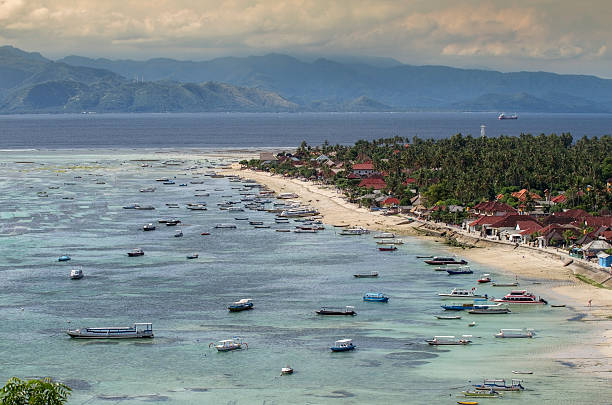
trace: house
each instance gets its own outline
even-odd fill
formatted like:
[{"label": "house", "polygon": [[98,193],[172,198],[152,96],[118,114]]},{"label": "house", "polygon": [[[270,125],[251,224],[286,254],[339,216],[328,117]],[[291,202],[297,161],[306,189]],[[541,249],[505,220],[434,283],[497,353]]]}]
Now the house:
[{"label": "house", "polygon": [[528,195],[533,201],[534,201],[543,199],[542,198],[542,197],[535,193],[530,192],[526,189],[521,189],[521,190],[517,192],[513,192],[511,195],[517,199],[522,202],[526,201]]},{"label": "house", "polygon": [[360,163],[353,164],[353,173],[361,177],[366,177],[371,176],[378,173],[374,168],[373,164],[370,160],[370,162]]},{"label": "house", "polygon": [[612,255],[609,255],[604,252],[601,252],[597,254],[598,259],[598,263],[600,267],[611,267],[612,265]]},{"label": "house", "polygon": [[581,250],[584,252],[584,257],[594,256],[601,252],[604,252],[609,249],[612,249],[612,245],[604,240],[600,239],[596,239],[589,243],[583,245]]},{"label": "house", "polygon": [[477,215],[492,216],[503,216],[509,214],[516,214],[518,211],[511,206],[507,204],[496,201],[490,201],[486,202],[482,202],[478,204],[472,208],[473,214]]},{"label": "house", "polygon": [[400,200],[394,197],[389,197],[382,201],[381,204],[383,206],[391,206],[396,205],[394,206],[399,206],[400,202]]},{"label": "house", "polygon": [[557,196],[552,198],[551,201],[552,203],[557,204],[561,204],[566,202],[567,201],[567,197],[563,194],[561,194]]},{"label": "house", "polygon": [[580,228],[574,225],[570,224],[550,224],[538,231],[541,236],[538,240],[539,247],[554,246],[562,245],[566,243],[566,232],[571,230],[572,236],[570,239],[574,240],[580,237],[581,233]]},{"label": "house", "polygon": [[381,190],[387,187],[386,183],[383,178],[377,177],[369,177],[361,180],[357,187],[372,188],[375,190]]},{"label": "house", "polygon": [[267,161],[269,162],[278,160],[277,159],[277,158],[273,152],[260,152],[260,155],[259,160],[263,162]]}]

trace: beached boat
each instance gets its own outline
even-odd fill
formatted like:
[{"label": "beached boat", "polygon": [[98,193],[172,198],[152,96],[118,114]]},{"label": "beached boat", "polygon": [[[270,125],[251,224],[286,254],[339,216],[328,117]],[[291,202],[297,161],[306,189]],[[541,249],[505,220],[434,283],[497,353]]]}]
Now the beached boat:
[{"label": "beached boat", "polygon": [[364,302],[365,301],[372,302],[388,302],[389,299],[390,298],[381,293],[377,293],[371,292],[370,293],[366,293],[363,297]]},{"label": "beached boat", "polygon": [[375,271],[373,271],[369,273],[358,273],[353,275],[354,277],[359,278],[375,278],[379,276],[379,273]]},{"label": "beached boat", "polygon": [[219,223],[215,225],[215,228],[220,229],[236,229],[237,227],[235,224]]},{"label": "beached boat", "polygon": [[187,255],[187,259],[196,259],[200,256],[199,255],[198,253],[193,253],[189,255]]},{"label": "beached boat", "polygon": [[317,315],[355,315],[357,314],[354,309],[354,306],[346,306],[345,308],[323,307],[319,310],[315,311]]},{"label": "beached boat", "polygon": [[156,229],[155,225],[152,223],[148,223],[143,226],[143,231],[152,231]]},{"label": "beached boat", "polygon": [[472,288],[471,290],[460,288],[453,288],[450,293],[438,293],[438,296],[447,299],[451,298],[452,299],[484,299],[488,298],[487,294],[476,294],[476,288]]},{"label": "beached boat", "polygon": [[490,274],[484,274],[476,281],[479,283],[487,283],[491,282],[491,279]]},{"label": "beached boat", "polygon": [[210,343],[208,348],[213,347],[218,351],[223,352],[237,350],[245,348],[248,349],[248,344],[241,339],[241,338],[236,336],[231,339],[222,340],[217,343]]},{"label": "beached boat", "polygon": [[378,248],[380,252],[381,251],[393,251],[397,250],[397,247],[393,245],[389,245],[387,246],[381,246]]},{"label": "beached boat", "polygon": [[502,298],[497,299],[493,299],[494,302],[506,303],[511,304],[547,304],[547,301],[542,298],[536,298],[535,294],[530,293],[525,290],[513,290]]},{"label": "beached boat", "polygon": [[74,280],[78,279],[82,279],[84,276],[84,274],[82,270],[80,269],[72,269],[70,273],[70,278]]},{"label": "beached boat", "polygon": [[494,335],[497,338],[531,338],[535,336],[535,331],[532,329],[528,329],[525,328],[521,329],[500,329],[500,332]]},{"label": "beached boat", "polygon": [[463,335],[459,338],[452,336],[434,336],[433,338],[425,341],[430,345],[434,345],[436,346],[441,345],[466,345],[472,342],[471,341],[472,335]]},{"label": "beached boat", "polygon": [[491,285],[494,287],[509,287],[518,286],[519,284],[518,282],[508,283],[497,283],[493,282]]},{"label": "beached boat", "polygon": [[339,235],[350,236],[360,235],[369,234],[370,232],[369,230],[362,228],[347,228],[342,230],[339,234]]},{"label": "beached boat", "polygon": [[507,385],[505,379],[484,379],[483,384],[472,384],[476,390],[490,390],[492,389],[496,391],[521,391],[525,389],[523,385],[521,384],[523,381],[519,379],[512,379],[510,385]]},{"label": "beached boat", "polygon": [[278,199],[292,199],[300,197],[295,193],[281,193],[275,197]]},{"label": "beached boat", "polygon": [[373,235],[373,238],[385,239],[386,238],[394,238],[397,236],[393,233],[388,232],[385,232],[381,233]]},{"label": "beached boat", "polygon": [[134,325],[130,327],[111,327],[89,328],[85,328],[70,330],[66,331],[68,335],[73,338],[88,339],[120,339],[143,338],[153,338],[152,323],[134,323]]},{"label": "beached boat", "polygon": [[436,256],[431,259],[425,260],[424,262],[430,265],[440,265],[453,264],[466,265],[467,263],[468,262],[462,259],[460,260],[456,258],[452,257],[440,257]]},{"label": "beached boat", "polygon": [[334,346],[330,346],[330,350],[334,352],[340,352],[351,351],[355,349],[357,347],[352,343],[352,339],[343,339],[335,341]]},{"label": "beached boat", "polygon": [[63,255],[58,258],[58,261],[63,262],[63,261],[67,261],[71,260],[71,257],[68,255]]},{"label": "beached boat", "polygon": [[476,401],[457,401],[457,404],[462,405],[477,405],[480,404]]},{"label": "beached boat", "polygon": [[468,391],[462,391],[462,394],[467,397],[486,398],[498,398],[502,395],[492,389],[487,392],[483,391],[472,391],[466,390]]},{"label": "beached boat", "polygon": [[126,254],[130,257],[133,257],[140,256],[144,255],[144,251],[143,250],[139,248],[136,248]]},{"label": "beached boat", "polygon": [[469,266],[463,266],[463,267],[452,269],[454,268],[446,269],[446,271],[448,274],[449,275],[458,275],[469,274],[473,274],[473,272]]},{"label": "beached boat", "polygon": [[233,303],[228,306],[228,310],[231,312],[239,312],[241,311],[253,309],[254,305],[251,299],[242,299]]},{"label": "beached boat", "polygon": [[455,320],[463,318],[460,316],[451,316],[439,315],[435,315],[436,318],[442,320]]}]

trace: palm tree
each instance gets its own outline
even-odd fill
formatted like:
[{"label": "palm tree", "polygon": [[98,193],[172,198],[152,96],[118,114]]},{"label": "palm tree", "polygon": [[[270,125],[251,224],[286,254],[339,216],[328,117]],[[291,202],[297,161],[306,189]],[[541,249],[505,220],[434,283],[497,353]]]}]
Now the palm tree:
[{"label": "palm tree", "polygon": [[22,380],[16,377],[12,377],[8,381],[5,386],[0,389],[0,404],[5,405],[62,405],[66,403],[72,391],[69,387],[61,383],[55,382],[49,378],[27,380]]}]

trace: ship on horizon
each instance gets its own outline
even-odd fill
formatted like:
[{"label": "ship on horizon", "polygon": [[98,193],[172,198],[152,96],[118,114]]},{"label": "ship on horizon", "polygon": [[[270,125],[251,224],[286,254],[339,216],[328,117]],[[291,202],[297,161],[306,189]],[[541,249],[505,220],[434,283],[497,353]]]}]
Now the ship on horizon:
[{"label": "ship on horizon", "polygon": [[518,115],[515,113],[512,115],[505,115],[505,113],[501,113],[498,117],[499,120],[505,120],[507,119],[514,120],[518,119]]}]

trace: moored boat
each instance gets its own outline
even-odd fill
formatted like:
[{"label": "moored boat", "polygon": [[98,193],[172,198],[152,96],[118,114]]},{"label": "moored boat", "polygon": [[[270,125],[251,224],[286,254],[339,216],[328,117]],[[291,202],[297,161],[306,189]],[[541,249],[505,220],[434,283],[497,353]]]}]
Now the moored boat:
[{"label": "moored boat", "polygon": [[346,306],[345,308],[323,307],[319,310],[315,311],[318,315],[355,315],[357,314],[354,309],[354,306]]},{"label": "moored boat", "polygon": [[461,288],[453,288],[450,293],[438,293],[438,297],[457,299],[484,299],[488,298],[487,294],[476,294],[476,287],[469,290]]},{"label": "moored boat", "polygon": [[483,384],[472,384],[476,390],[484,390],[507,391],[521,391],[525,389],[523,385],[521,384],[523,381],[519,379],[512,379],[510,385],[507,385],[505,379],[484,379]]},{"label": "moored boat", "polygon": [[144,251],[143,250],[139,248],[136,248],[126,254],[130,257],[133,257],[140,256],[144,255]]},{"label": "moored boat", "polygon": [[288,365],[285,367],[281,368],[281,375],[288,375],[293,374],[294,370]]},{"label": "moored boat", "polygon": [[66,331],[68,335],[73,338],[90,339],[117,339],[140,338],[153,338],[152,323],[134,323],[134,325],[130,327],[112,327],[90,328],[85,328],[70,330]]},{"label": "moored boat", "polygon": [[84,276],[84,274],[82,270],[80,269],[72,269],[70,273],[70,278],[74,280],[83,278]]},{"label": "moored boat", "polygon": [[383,295],[385,294],[379,293],[369,292],[364,295],[363,298],[364,301],[373,302],[388,302],[389,298],[390,297]]},{"label": "moored boat", "polygon": [[393,233],[388,232],[384,232],[382,233],[376,234],[372,237],[375,238],[383,239],[388,238],[394,238],[397,236]]},{"label": "moored boat", "polygon": [[237,350],[245,348],[248,349],[248,344],[242,340],[242,338],[236,336],[231,339],[222,340],[217,343],[210,343],[208,347],[214,347],[217,351],[222,352]]},{"label": "moored boat", "polygon": [[518,282],[506,283],[497,283],[493,282],[491,285],[494,287],[507,287],[518,286],[519,284]]},{"label": "moored boat", "polygon": [[440,257],[436,256],[431,259],[423,261],[426,263],[430,265],[436,265],[453,264],[466,265],[467,263],[468,262],[462,259],[460,260],[456,258],[452,257]]},{"label": "moored boat", "polygon": [[459,316],[451,316],[439,315],[434,316],[438,319],[443,320],[453,320],[460,319],[463,317]]},{"label": "moored boat", "polygon": [[152,231],[156,229],[155,225],[152,223],[148,223],[150,224],[145,224],[143,227],[143,231]]},{"label": "moored boat", "polygon": [[182,230],[177,230],[174,235],[174,237],[182,237],[183,235],[183,234]]},{"label": "moored boat", "polygon": [[71,257],[68,255],[63,255],[58,258],[58,261],[63,262],[63,261],[67,261],[71,260]]},{"label": "moored boat", "polygon": [[360,235],[369,234],[370,232],[369,230],[362,228],[344,228],[339,234],[339,235],[350,236]]},{"label": "moored boat", "polygon": [[465,266],[461,267],[453,269],[446,269],[446,271],[448,274],[449,275],[456,275],[469,274],[473,274],[473,272],[469,266]]},{"label": "moored boat", "polygon": [[535,331],[532,329],[528,329],[525,328],[521,329],[500,329],[500,332],[494,335],[497,338],[531,338],[535,336]]},{"label": "moored boat", "polygon": [[375,271],[373,271],[369,273],[359,273],[353,274],[354,277],[359,278],[374,278],[378,277],[379,273]]},{"label": "moored boat", "polygon": [[379,246],[379,251],[393,251],[397,250],[397,247],[394,245],[388,245],[386,246]]},{"label": "moored boat", "polygon": [[459,338],[452,336],[434,336],[433,338],[425,341],[430,345],[434,345],[436,346],[441,345],[466,345],[472,342],[471,341],[472,335],[463,335]]},{"label": "moored boat", "polygon": [[231,312],[238,312],[246,310],[254,309],[254,305],[251,299],[242,299],[233,303],[228,306],[228,310]]},{"label": "moored boat", "polygon": [[198,253],[193,253],[189,255],[187,255],[187,259],[196,259],[200,256],[199,255]]},{"label": "moored boat", "polygon": [[476,281],[479,283],[487,283],[491,282],[491,279],[490,274],[484,274]]},{"label": "moored boat", "polygon": [[492,389],[487,392],[481,391],[475,390],[477,391],[462,391],[462,394],[467,397],[488,398],[497,398],[501,397],[501,394]]},{"label": "moored boat", "polygon": [[547,304],[547,301],[542,298],[536,298],[535,294],[530,293],[525,290],[513,290],[502,298],[497,299],[493,299],[494,302],[506,303],[511,304]]},{"label": "moored boat", "polygon": [[485,315],[490,314],[506,314],[511,313],[510,309],[505,305],[499,304],[487,304],[479,305],[475,304],[473,309],[469,310],[468,309],[468,313],[473,314]]},{"label": "moored boat", "polygon": [[238,227],[234,224],[229,224],[219,223],[215,225],[215,228],[220,229],[235,229]]},{"label": "moored boat", "polygon": [[355,349],[357,347],[353,344],[352,339],[343,339],[335,341],[334,346],[330,347],[330,350],[334,352],[340,352],[351,351]]}]

